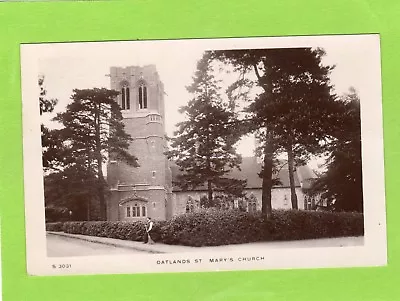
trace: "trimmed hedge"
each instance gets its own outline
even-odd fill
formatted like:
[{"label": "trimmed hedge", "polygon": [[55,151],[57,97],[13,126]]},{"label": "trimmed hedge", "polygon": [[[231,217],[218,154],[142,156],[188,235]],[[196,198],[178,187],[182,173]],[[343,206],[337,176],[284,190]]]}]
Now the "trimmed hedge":
[{"label": "trimmed hedge", "polygon": [[53,222],[51,223],[46,223],[46,231],[53,231],[58,232],[63,231],[63,224],[65,223],[61,222]]},{"label": "trimmed hedge", "polygon": [[211,246],[242,243],[268,240],[268,238],[265,218],[260,215],[255,215],[235,210],[215,210],[209,209],[177,216],[166,223],[162,230],[162,239],[164,243],[171,244],[178,244],[192,246]]},{"label": "trimmed hedge", "polygon": [[[81,221],[77,222],[51,223],[46,224],[46,230],[48,231],[63,232],[73,234],[78,234],[92,236],[105,237],[125,240],[138,241],[143,241],[145,234],[145,225],[142,221],[130,222],[120,222],[98,221]],[[155,221],[152,232],[152,239],[155,241],[159,241],[161,236],[160,229],[165,222]]]},{"label": "trimmed hedge", "polygon": [[[233,210],[213,210],[209,209],[177,216],[167,221],[155,221],[151,237],[156,241],[168,244],[194,246],[212,246],[263,241],[294,240],[354,236],[360,236],[364,234],[364,222],[363,215],[359,213],[343,213],[293,210],[275,210],[269,220],[259,212],[254,214]],[[62,231],[66,233],[105,237],[136,241],[142,241],[145,234],[145,226],[143,222],[78,222],[50,223],[45,226],[47,231]]]},{"label": "trimmed hedge", "polygon": [[262,241],[295,240],[338,237],[349,236],[360,236],[364,234],[364,226],[363,215],[359,213],[343,213],[308,211],[292,210],[274,210],[271,217],[268,221],[265,216],[260,213],[251,214],[234,210],[226,211],[211,211],[209,210],[196,212],[178,216],[168,221],[162,230],[162,239],[164,243],[171,244],[177,244],[193,246],[212,246],[253,242]]},{"label": "trimmed hedge", "polygon": [[279,210],[272,213],[271,219],[268,223],[269,233],[272,240],[297,240],[306,239],[327,238],[351,236],[360,236],[364,235],[364,221],[363,214],[360,213],[346,212],[308,211],[296,210],[291,211]]}]

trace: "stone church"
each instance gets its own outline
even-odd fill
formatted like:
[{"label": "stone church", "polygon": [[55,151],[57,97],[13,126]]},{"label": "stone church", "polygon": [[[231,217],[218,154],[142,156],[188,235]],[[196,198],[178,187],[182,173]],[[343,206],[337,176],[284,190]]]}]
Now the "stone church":
[{"label": "stone church", "polygon": [[[173,186],[173,181],[180,172],[178,167],[167,159],[164,153],[167,149],[165,126],[165,118],[164,87],[154,64],[145,66],[111,67],[110,72],[111,89],[119,91],[118,101],[121,107],[126,132],[132,136],[133,140],[128,150],[138,158],[139,168],[131,167],[119,161],[109,160],[107,167],[107,180],[112,192],[107,201],[107,210],[108,220],[116,221],[121,220],[127,221],[141,219],[149,217],[159,220],[168,219],[175,215],[184,213],[193,210],[199,202],[200,197],[207,194],[206,190],[201,187],[193,191],[182,191],[177,187]],[[246,193],[249,198],[247,211],[261,210],[261,180],[257,174],[261,169],[261,165],[256,158],[243,158],[242,171],[234,170],[230,176],[240,179],[247,179]],[[282,168],[277,176],[281,183],[272,189],[272,208],[291,209],[287,168]],[[312,205],[305,196],[303,191],[312,179],[316,177],[307,166],[297,168],[295,175],[296,189],[300,209],[310,209]]]}]

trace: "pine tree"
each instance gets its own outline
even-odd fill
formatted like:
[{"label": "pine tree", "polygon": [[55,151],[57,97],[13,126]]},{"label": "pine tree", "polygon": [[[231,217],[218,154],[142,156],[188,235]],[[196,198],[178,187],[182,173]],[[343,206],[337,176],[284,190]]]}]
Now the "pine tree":
[{"label": "pine tree", "polygon": [[236,119],[235,113],[230,110],[228,106],[224,104],[219,94],[218,82],[213,75],[213,69],[208,55],[204,55],[197,65],[197,70],[193,78],[193,83],[186,89],[193,95],[193,99],[179,111],[186,114],[186,121],[180,123],[171,144],[172,149],[169,153],[169,157],[173,157],[183,173],[179,176],[177,184],[184,190],[191,189],[205,185],[208,192],[208,201],[212,203],[214,190],[221,190],[228,194],[241,195],[245,186],[245,181],[225,177],[232,168],[240,168],[241,156],[236,153],[235,146],[242,134],[233,125]]},{"label": "pine tree", "polygon": [[102,167],[108,156],[121,160],[132,166],[138,166],[137,158],[128,152],[129,143],[132,139],[124,130],[120,108],[115,99],[118,94],[117,91],[110,90],[103,88],[96,88],[92,89],[74,89],[71,97],[72,101],[67,107],[65,112],[60,113],[53,119],[62,123],[64,128],[58,131],[59,136],[63,142],[64,149],[63,172],[74,170],[72,167],[76,166],[86,172],[75,173],[73,178],[75,182],[82,174],[93,175],[87,179],[81,179],[91,183],[94,176],[96,179],[95,187],[96,189],[96,196],[99,203],[100,218],[104,221],[107,217],[107,211],[106,201],[107,185],[104,178]]},{"label": "pine tree", "polygon": [[97,201],[97,181],[96,174],[86,168],[82,168],[83,164],[76,163],[76,164],[65,167],[62,171],[53,172],[45,176],[44,181],[44,192],[46,208],[67,208],[72,214],[71,218],[74,220],[88,220],[96,219],[99,213],[94,211],[95,206],[91,205]]},{"label": "pine tree", "polygon": [[249,107],[249,111],[253,112],[258,118],[264,121],[268,129],[274,133],[278,152],[286,152],[288,159],[288,166],[292,208],[298,209],[297,197],[295,189],[294,175],[296,162],[306,162],[310,154],[322,153],[321,141],[331,138],[329,134],[329,130],[334,122],[337,115],[335,103],[336,99],[332,94],[329,76],[332,69],[330,66],[323,66],[321,62],[322,58],[325,54],[321,49],[313,50],[309,48],[297,48],[275,50],[275,62],[271,67],[271,74],[272,92],[267,100],[265,93],[261,93]]},{"label": "pine tree", "polygon": [[327,164],[327,169],[314,184],[311,190],[311,194],[318,194],[327,201],[331,208],[337,211],[354,211],[363,212],[362,164],[361,149],[361,133],[360,110],[360,98],[352,87],[349,92],[342,96],[337,103],[339,113],[336,124],[331,129],[331,133],[334,138],[327,146],[329,153]]},{"label": "pine tree", "polygon": [[51,112],[55,109],[54,108],[58,101],[57,99],[47,98],[47,91],[44,86],[44,81],[45,77],[42,75],[38,77],[39,95],[39,101],[40,115],[47,112]]},{"label": "pine tree", "polygon": [[[42,159],[43,167],[45,170],[51,166],[51,162],[55,161],[58,154],[58,150],[61,148],[60,142],[57,138],[57,136],[54,136],[52,130],[47,127],[43,124],[41,124],[41,131],[42,153]],[[39,103],[40,115],[53,112],[54,109],[59,100],[50,98],[47,97],[47,90],[45,89],[44,82],[45,77],[40,75],[38,79],[39,95]]]},{"label": "pine tree", "polygon": [[[330,109],[333,99],[330,95],[329,76],[332,66],[322,66],[321,58],[325,53],[321,50],[312,50],[308,48],[289,48],[287,49],[258,49],[213,51],[212,56],[216,59],[234,66],[236,71],[240,72],[242,76],[237,82],[233,84],[230,93],[234,89],[257,86],[261,91],[251,102],[247,110],[254,126],[248,127],[250,131],[258,131],[263,145],[262,153],[264,158],[263,167],[260,175],[263,179],[262,190],[262,210],[268,217],[271,213],[271,192],[273,181],[274,158],[278,152],[287,151],[292,197],[292,207],[297,209],[297,199],[294,187],[294,163],[309,151],[318,151],[319,142],[324,139],[326,129],[330,119]],[[255,77],[255,81],[250,80],[251,77]]]}]

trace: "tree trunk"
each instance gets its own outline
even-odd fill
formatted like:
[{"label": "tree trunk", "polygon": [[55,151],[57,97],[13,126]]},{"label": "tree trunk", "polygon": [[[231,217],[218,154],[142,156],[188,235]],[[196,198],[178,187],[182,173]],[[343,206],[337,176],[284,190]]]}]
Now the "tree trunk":
[{"label": "tree trunk", "polygon": [[[268,220],[271,216],[272,212],[271,196],[272,182],[272,173],[273,165],[274,151],[273,138],[272,133],[268,133],[268,128],[267,133],[265,141],[263,169],[262,178],[262,211],[266,216]],[[260,86],[263,88],[266,94],[266,101],[272,101],[269,99],[272,95],[272,79],[271,74],[272,70],[270,62],[266,59],[263,63],[265,68],[263,77],[260,75],[257,64],[253,63],[253,67],[256,75]]]},{"label": "tree trunk", "polygon": [[262,179],[262,211],[267,217],[268,220],[272,213],[271,195],[272,183],[272,179],[273,157],[273,152],[272,139],[266,139],[265,143],[264,154],[263,168]]},{"label": "tree trunk", "polygon": [[[86,217],[87,221],[90,221],[92,217],[91,212],[91,208],[92,196],[91,196],[87,199],[86,206],[86,210],[87,212]],[[86,166],[88,174],[92,173],[91,172],[91,164],[92,160],[90,152],[90,150],[87,155],[87,166]]]},{"label": "tree trunk", "polygon": [[87,199],[86,209],[87,213],[87,221],[90,221],[91,220],[90,211],[90,206],[91,208],[90,203],[90,199]]},{"label": "tree trunk", "polygon": [[[209,207],[213,207],[213,194],[212,185],[212,181],[213,180],[209,179],[207,181],[208,200]],[[210,158],[211,157],[207,156],[206,161],[208,171],[211,175],[211,163]],[[207,138],[206,142],[208,146],[209,145],[210,137],[209,138],[210,134],[208,129],[207,132]]]},{"label": "tree trunk", "polygon": [[294,173],[294,163],[293,148],[291,143],[288,143],[287,147],[288,159],[288,166],[289,178],[291,194],[291,199],[292,209],[298,210],[298,202],[295,188]]},{"label": "tree trunk", "polygon": [[104,190],[104,178],[102,170],[102,160],[101,155],[100,153],[100,158],[101,159],[97,158],[98,170],[98,192],[100,215],[101,220],[107,220],[107,211],[105,195]]},{"label": "tree trunk", "polygon": [[212,182],[213,181],[209,180],[207,181],[208,197],[208,202],[211,207],[212,207],[213,203],[213,197]]},{"label": "tree trunk", "polygon": [[98,187],[97,186],[98,192],[99,208],[100,220],[107,220],[107,210],[104,189],[104,178],[102,169],[102,165],[103,161],[101,151],[100,122],[100,104],[95,113],[95,144],[96,142],[95,151],[95,155],[97,163],[97,167]]}]

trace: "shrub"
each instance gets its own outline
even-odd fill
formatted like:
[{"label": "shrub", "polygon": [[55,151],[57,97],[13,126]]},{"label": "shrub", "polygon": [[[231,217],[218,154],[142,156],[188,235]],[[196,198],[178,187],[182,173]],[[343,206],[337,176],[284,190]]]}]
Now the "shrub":
[{"label": "shrub", "polygon": [[[153,240],[168,244],[194,246],[211,246],[246,243],[260,241],[293,240],[324,238],[347,236],[359,236],[364,234],[364,226],[363,215],[359,213],[346,213],[291,210],[275,210],[269,220],[260,213],[249,213],[236,210],[224,210],[207,209],[177,216],[167,221],[155,221],[152,236]],[[118,222],[93,221],[89,222],[76,222],[50,223],[46,224],[46,231],[63,231],[67,233],[104,237],[135,241],[142,241],[145,234],[145,227],[142,221],[128,222]]]},{"label": "shrub", "polygon": [[342,213],[290,210],[275,210],[268,221],[265,216],[260,213],[253,214],[234,210],[225,211],[209,210],[205,210],[178,216],[166,222],[162,230],[162,242],[169,244],[179,244],[193,246],[211,246],[262,241],[289,240],[294,240],[324,238],[346,236],[359,236],[364,234],[363,215],[358,213]]},{"label": "shrub", "polygon": [[359,213],[352,213],[346,212],[340,213],[336,212],[316,211],[286,210],[274,210],[271,218],[268,222],[268,226],[272,240],[294,240],[307,239],[324,238],[350,236],[359,236],[364,234],[364,224],[363,215]]},{"label": "shrub", "polygon": [[257,241],[266,240],[268,232],[265,228],[265,223],[264,219],[261,215],[245,213],[235,210],[216,210],[208,209],[177,216],[166,222],[162,229],[162,241],[168,244],[178,244],[194,246],[212,246],[242,243],[253,241]]},{"label": "shrub", "polygon": [[62,231],[63,223],[61,222],[55,222],[51,223],[46,223],[46,231],[49,231],[58,232]]},{"label": "shrub", "polygon": [[64,223],[63,228],[64,233],[79,234],[93,236],[106,237],[127,240],[138,241],[143,239],[145,232],[145,228],[143,223],[139,221],[135,222],[121,222],[99,221],[87,221],[83,222],[68,222]]},{"label": "shrub", "polygon": [[[125,240],[138,241],[142,241],[145,234],[145,227],[144,223],[140,221],[130,222],[126,222],[118,221],[120,222],[102,221],[82,221],[78,222],[50,223],[46,225],[46,231],[62,231],[66,233],[92,236],[105,237]],[[155,241],[159,241],[161,237],[161,228],[164,222],[155,221],[152,232],[152,239]]]}]

